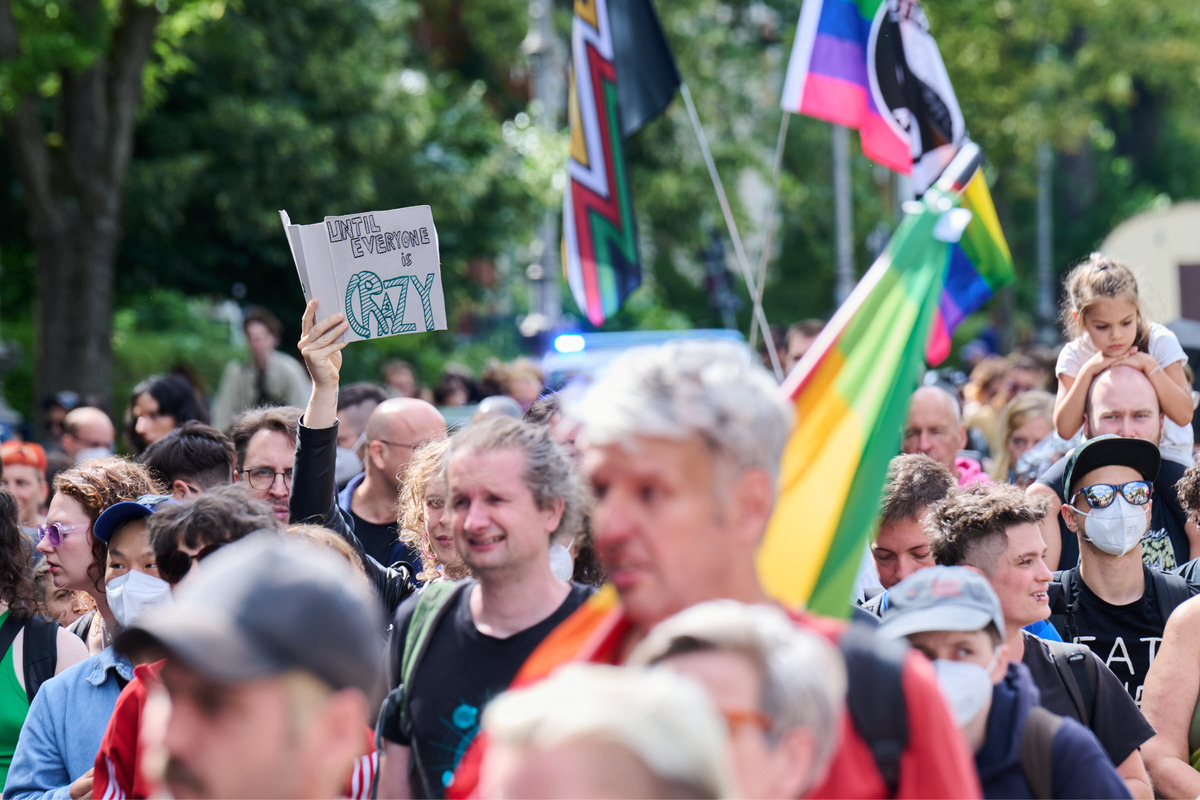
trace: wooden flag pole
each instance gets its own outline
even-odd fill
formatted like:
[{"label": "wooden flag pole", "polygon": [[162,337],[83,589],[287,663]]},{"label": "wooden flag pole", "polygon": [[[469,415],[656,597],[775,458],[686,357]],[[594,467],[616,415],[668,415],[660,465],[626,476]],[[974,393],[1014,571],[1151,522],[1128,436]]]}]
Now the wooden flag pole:
[{"label": "wooden flag pole", "polygon": [[715,189],[728,231],[734,246],[735,255],[749,293],[753,301],[753,316],[763,331],[770,362],[777,379],[783,380],[784,374],[761,302],[761,296],[752,272],[721,181],[714,162],[689,89],[686,82],[681,81],[680,88],[691,123],[698,140],[706,166]]},{"label": "wooden flag pole", "polygon": [[[784,149],[789,121],[791,114],[785,111],[782,115],[774,160],[769,201],[767,206],[763,242],[760,254],[758,269],[756,301],[760,306],[765,290],[766,269],[773,242],[778,194]],[[751,350],[755,349],[757,344],[758,320],[755,316],[752,321],[749,343]]]}]

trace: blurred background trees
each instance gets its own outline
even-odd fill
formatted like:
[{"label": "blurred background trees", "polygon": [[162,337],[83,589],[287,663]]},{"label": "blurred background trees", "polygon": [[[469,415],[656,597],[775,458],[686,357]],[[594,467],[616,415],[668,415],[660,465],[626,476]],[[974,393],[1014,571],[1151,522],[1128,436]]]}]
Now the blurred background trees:
[{"label": "blurred background trees", "polygon": [[[439,228],[450,330],[356,345],[346,367],[348,379],[375,378],[386,357],[407,357],[430,382],[449,358],[477,366],[489,352],[510,358],[527,346],[516,326],[529,307],[529,266],[540,260],[543,211],[560,206],[566,148],[565,122],[545,131],[531,81],[529,3],[510,0],[294,0],[286,4],[211,0],[0,0],[0,138],[11,158],[0,160],[0,338],[11,343],[4,389],[13,406],[29,414],[37,392],[68,388],[124,396],[133,380],[186,364],[211,385],[239,344],[228,304],[266,304],[297,334],[302,297],[276,211],[304,224],[334,213],[430,204]],[[1039,146],[1053,153],[1054,266],[1059,272],[1094,248],[1116,223],[1135,213],[1199,194],[1200,5],[1184,0],[1132,4],[1086,0],[969,3],[924,0],[972,137],[983,146],[997,207],[1015,257],[1018,281],[998,321],[1015,341],[1031,335]],[[656,3],[682,74],[692,91],[754,266],[757,262],[780,115],[777,99],[801,4],[796,0],[674,0]],[[646,279],[607,328],[721,326],[730,313],[747,333],[750,306],[687,115],[679,100],[627,144]],[[830,130],[826,123],[793,116],[787,139],[765,302],[768,318],[780,324],[833,312],[834,265]],[[86,79],[100,82],[114,103],[113,80],[142,58],[141,79],[122,96],[133,108],[128,169],[98,170],[73,155],[80,147],[120,146],[105,125],[80,128],[70,91]],[[856,154],[853,161],[856,267],[864,271],[898,220],[892,178]],[[42,186],[90,238],[73,238],[62,256],[50,255]],[[154,35],[134,54],[123,32],[136,19],[155,20]],[[561,49],[567,46],[572,3],[553,0],[553,21]],[[564,325],[587,329],[564,288]],[[85,200],[100,192],[107,215],[90,223]],[[40,149],[53,164],[40,183],[29,153]],[[103,363],[110,342],[115,356],[111,372]]]}]

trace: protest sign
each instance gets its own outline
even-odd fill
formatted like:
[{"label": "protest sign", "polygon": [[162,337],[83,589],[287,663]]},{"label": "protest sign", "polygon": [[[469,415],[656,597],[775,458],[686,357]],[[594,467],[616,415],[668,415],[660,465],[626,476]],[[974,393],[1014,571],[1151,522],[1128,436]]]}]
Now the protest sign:
[{"label": "protest sign", "polygon": [[318,299],[318,319],[343,310],[350,326],[342,340],[375,339],[398,334],[447,329],[437,234],[429,205],[326,218],[322,224],[294,225],[285,210],[280,214],[306,300]]}]

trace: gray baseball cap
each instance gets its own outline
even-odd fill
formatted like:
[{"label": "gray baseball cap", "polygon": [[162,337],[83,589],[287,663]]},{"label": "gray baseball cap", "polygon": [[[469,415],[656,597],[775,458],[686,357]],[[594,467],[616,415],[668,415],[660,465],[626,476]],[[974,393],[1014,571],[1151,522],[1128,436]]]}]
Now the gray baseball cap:
[{"label": "gray baseball cap", "polygon": [[240,683],[292,670],[308,671],[335,689],[357,687],[374,701],[383,687],[383,613],[362,577],[337,552],[275,534],[257,533],[224,547],[204,560],[198,575],[179,585],[172,602],[148,612],[117,638],[116,649],[127,654],[156,648],[218,682]]},{"label": "gray baseball cap", "polygon": [[993,623],[1002,640],[1005,636],[1004,618],[999,600],[986,578],[970,568],[957,566],[935,566],[922,569],[906,578],[888,591],[888,606],[879,629],[881,635],[897,638],[928,631],[977,631]]}]

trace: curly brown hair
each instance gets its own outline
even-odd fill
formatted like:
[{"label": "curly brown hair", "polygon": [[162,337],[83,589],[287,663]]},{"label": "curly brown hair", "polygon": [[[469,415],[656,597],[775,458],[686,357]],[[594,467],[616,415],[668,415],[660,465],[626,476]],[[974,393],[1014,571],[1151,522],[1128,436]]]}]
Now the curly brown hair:
[{"label": "curly brown hair", "polygon": [[1182,478],[1177,482],[1175,487],[1180,505],[1188,515],[1189,519],[1195,520],[1200,514],[1200,462],[1194,462],[1185,472]]},{"label": "curly brown hair", "polygon": [[[87,460],[56,475],[53,484],[53,493],[60,493],[77,501],[82,507],[93,525],[103,511],[118,502],[132,500],[144,494],[163,494],[163,489],[152,477],[147,467],[116,455],[103,458]],[[89,528],[88,537],[91,543],[93,562],[88,568],[87,573],[95,588],[102,591],[107,555],[107,544],[93,535]]]},{"label": "curly brown hair", "polygon": [[926,523],[931,535],[930,549],[937,564],[953,566],[965,565],[974,566],[990,577],[995,573],[998,556],[1008,548],[1008,529],[1021,524],[1038,524],[1046,517],[1047,509],[1043,498],[1031,497],[1014,485],[979,486],[953,494],[933,507]]},{"label": "curly brown hair", "polygon": [[30,567],[34,554],[33,545],[20,526],[18,505],[14,496],[6,489],[0,489],[0,602],[5,603],[16,618],[29,618],[38,611],[39,598]]},{"label": "curly brown hair", "polygon": [[411,550],[418,551],[421,557],[422,568],[415,579],[425,582],[435,580],[439,575],[437,567],[441,564],[429,543],[426,528],[426,490],[436,481],[444,481],[443,474],[446,455],[450,446],[449,437],[430,441],[422,445],[414,454],[408,465],[400,491],[397,518],[400,541]]}]

